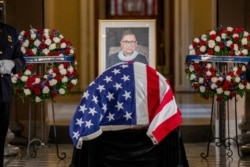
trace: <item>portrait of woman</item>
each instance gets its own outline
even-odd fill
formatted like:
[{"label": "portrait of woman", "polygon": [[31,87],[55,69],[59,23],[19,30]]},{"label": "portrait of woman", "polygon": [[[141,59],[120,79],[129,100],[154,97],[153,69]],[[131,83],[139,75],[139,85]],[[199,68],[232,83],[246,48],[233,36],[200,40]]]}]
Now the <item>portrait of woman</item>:
[{"label": "portrait of woman", "polygon": [[[107,43],[111,45],[113,44],[115,46],[106,46],[110,49],[107,49],[106,60],[106,68],[108,68],[118,63],[125,61],[135,61],[140,62],[146,64],[148,64],[148,43],[147,34],[147,29],[144,29],[144,34],[145,35],[140,35],[139,39],[137,33],[143,33],[143,30],[140,28],[138,31],[138,28],[119,28],[118,30],[116,29],[117,36],[114,36],[110,35],[110,37],[114,37],[116,38],[116,43],[117,41],[120,43],[116,44],[114,40],[112,43],[112,38]],[[145,42],[140,42],[140,41],[144,41]]]}]

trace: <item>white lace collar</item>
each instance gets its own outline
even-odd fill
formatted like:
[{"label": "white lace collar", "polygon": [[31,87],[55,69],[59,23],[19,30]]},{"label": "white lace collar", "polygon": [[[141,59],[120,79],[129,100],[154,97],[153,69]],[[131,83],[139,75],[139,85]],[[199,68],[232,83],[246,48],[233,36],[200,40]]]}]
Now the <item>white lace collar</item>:
[{"label": "white lace collar", "polygon": [[124,56],[123,52],[121,50],[118,54],[119,59],[123,61],[130,61],[134,59],[138,54],[138,53],[139,52],[135,51],[129,56]]}]

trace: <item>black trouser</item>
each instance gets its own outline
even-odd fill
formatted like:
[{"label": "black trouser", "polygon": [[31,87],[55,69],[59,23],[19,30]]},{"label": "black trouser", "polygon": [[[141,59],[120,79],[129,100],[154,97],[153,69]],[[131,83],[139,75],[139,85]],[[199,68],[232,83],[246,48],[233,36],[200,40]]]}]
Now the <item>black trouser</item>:
[{"label": "black trouser", "polygon": [[3,163],[4,153],[5,140],[7,133],[9,125],[9,120],[11,108],[10,110],[10,102],[0,102],[0,167],[3,167]]}]

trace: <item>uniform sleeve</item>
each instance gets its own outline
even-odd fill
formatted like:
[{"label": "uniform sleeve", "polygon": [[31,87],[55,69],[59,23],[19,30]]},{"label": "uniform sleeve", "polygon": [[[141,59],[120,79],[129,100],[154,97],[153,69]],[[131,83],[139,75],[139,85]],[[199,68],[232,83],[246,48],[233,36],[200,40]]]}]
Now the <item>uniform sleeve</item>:
[{"label": "uniform sleeve", "polygon": [[21,45],[18,39],[18,33],[16,30],[13,35],[13,36],[15,40],[14,43],[15,41],[14,47],[14,51],[11,59],[14,61],[15,65],[15,66],[12,72],[15,73],[17,73],[23,70],[24,70],[25,66],[25,61],[23,53],[22,53],[20,48],[21,46]]}]

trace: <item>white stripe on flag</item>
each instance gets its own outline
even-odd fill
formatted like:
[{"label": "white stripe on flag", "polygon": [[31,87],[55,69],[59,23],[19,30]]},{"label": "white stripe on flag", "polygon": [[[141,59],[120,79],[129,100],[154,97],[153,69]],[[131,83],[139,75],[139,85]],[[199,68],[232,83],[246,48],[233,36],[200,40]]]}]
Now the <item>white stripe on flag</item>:
[{"label": "white stripe on flag", "polygon": [[170,87],[167,83],[166,85],[166,78],[163,77],[160,73],[156,73],[159,77],[159,88],[160,90],[159,91],[160,95],[159,93],[160,103],[162,101],[164,97],[167,92],[168,90],[169,92]]},{"label": "white stripe on flag", "polygon": [[[149,123],[148,114],[148,105],[147,96],[148,98],[147,91],[147,74],[146,67],[143,63],[143,66],[146,68],[141,68],[141,65],[134,65],[134,74],[135,80],[136,104],[136,113],[137,125],[144,125]],[[135,64],[137,64],[136,62]]]}]

